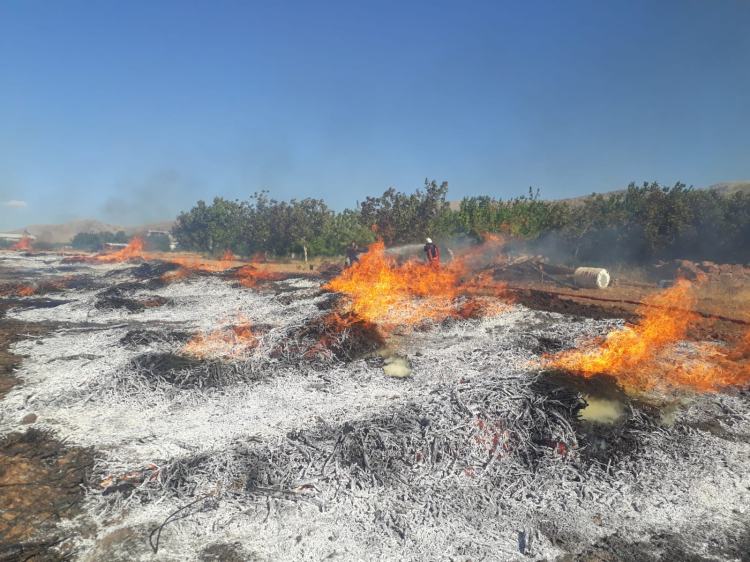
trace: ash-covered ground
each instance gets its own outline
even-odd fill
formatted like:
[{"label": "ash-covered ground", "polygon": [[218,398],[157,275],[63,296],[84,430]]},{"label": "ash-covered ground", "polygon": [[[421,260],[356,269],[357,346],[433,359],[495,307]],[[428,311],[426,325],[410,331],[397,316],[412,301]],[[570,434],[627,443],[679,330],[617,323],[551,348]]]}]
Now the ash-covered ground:
[{"label": "ash-covered ground", "polygon": [[[0,438],[27,432],[30,413],[36,417],[31,427],[95,458],[80,486],[85,491],[76,516],[59,520],[48,550],[86,561],[351,560],[750,561],[750,396],[745,388],[714,394],[672,396],[658,402],[629,399],[606,381],[586,383],[543,371],[539,361],[543,354],[573,347],[581,336],[605,333],[623,324],[621,320],[590,320],[511,305],[489,317],[423,323],[415,330],[396,330],[382,341],[366,330],[327,331],[336,296],[320,290],[318,279],[275,280],[249,290],[224,275],[196,275],[164,282],[160,269],[126,264],[62,267],[56,258],[2,254],[0,266],[12,282],[43,284],[68,274],[81,281],[45,294],[14,298],[5,320],[16,326],[49,326],[45,331],[22,330],[9,350],[23,359],[12,374],[19,380],[0,403]],[[613,424],[582,420],[584,398],[622,414]],[[217,330],[232,337],[217,339],[216,353],[191,354],[185,351],[200,333],[210,345]],[[24,543],[0,539],[5,552],[20,553]],[[389,376],[384,369],[395,360],[402,368],[403,378]],[[251,331],[252,344],[245,346],[237,329],[240,325]]]}]

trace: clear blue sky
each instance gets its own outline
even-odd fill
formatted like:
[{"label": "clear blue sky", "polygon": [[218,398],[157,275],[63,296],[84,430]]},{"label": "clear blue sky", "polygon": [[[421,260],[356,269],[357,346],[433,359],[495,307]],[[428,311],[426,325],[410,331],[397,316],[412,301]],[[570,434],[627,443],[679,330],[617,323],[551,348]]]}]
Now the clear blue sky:
[{"label": "clear blue sky", "polygon": [[277,199],[319,197],[338,210],[391,187],[411,192],[427,177],[450,183],[449,199],[479,194],[508,198],[537,187],[546,199],[624,188],[629,181],[686,182],[700,188],[721,181],[750,179],[750,7],[747,0],[462,2],[119,1],[115,2],[4,0],[0,8],[0,231],[32,223],[91,218],[128,225],[171,218],[200,199],[242,198],[265,188]]}]

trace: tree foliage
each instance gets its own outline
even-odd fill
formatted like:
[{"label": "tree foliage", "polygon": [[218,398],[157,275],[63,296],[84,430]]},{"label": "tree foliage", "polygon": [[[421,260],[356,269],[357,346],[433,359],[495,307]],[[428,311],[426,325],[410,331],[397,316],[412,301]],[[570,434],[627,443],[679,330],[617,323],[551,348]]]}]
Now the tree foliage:
[{"label": "tree foliage", "polygon": [[661,259],[686,259],[750,263],[750,194],[738,192],[728,197],[714,191],[692,189],[681,183],[664,188],[657,183],[630,184],[625,192],[611,196],[594,195],[576,203],[545,201],[530,188],[528,194],[505,201],[488,196],[463,198],[459,210],[451,210],[446,200],[449,184],[426,180],[424,186],[410,194],[388,189],[379,197],[368,197],[354,208],[335,214],[322,200],[309,198],[284,202],[269,198],[267,192],[254,193],[247,201],[231,201],[217,197],[210,206],[201,200],[190,210],[179,215],[173,230],[181,248],[209,252],[229,249],[242,256],[262,252],[281,256],[292,254],[341,255],[348,243],[355,242],[362,247],[380,237],[389,245],[421,243],[427,235],[440,241],[461,235],[481,242],[490,234],[500,233],[533,251],[544,252],[573,261],[610,263],[620,261],[639,264]]},{"label": "tree foliage", "polygon": [[71,246],[76,249],[90,251],[95,251],[101,248],[104,243],[119,243],[124,244],[129,243],[130,239],[123,230],[116,233],[106,232],[79,232],[71,239]]},{"label": "tree foliage", "polygon": [[374,229],[387,245],[396,245],[420,242],[427,236],[436,235],[437,230],[436,226],[450,209],[446,199],[449,184],[445,181],[438,186],[437,182],[425,179],[423,190],[418,189],[411,195],[396,191],[392,188],[386,190],[380,198],[367,197],[361,205],[360,222],[362,226]]}]

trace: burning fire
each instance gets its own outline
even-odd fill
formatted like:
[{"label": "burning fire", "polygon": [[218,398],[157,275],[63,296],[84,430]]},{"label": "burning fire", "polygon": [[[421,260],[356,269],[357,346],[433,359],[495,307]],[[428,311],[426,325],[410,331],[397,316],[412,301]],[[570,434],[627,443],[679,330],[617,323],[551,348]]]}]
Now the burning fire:
[{"label": "burning fire", "polygon": [[253,329],[252,323],[241,317],[236,324],[220,328],[208,335],[198,334],[183,348],[182,352],[200,358],[221,356],[226,359],[233,359],[251,354],[258,346],[261,332]]},{"label": "burning fire", "polygon": [[34,287],[30,286],[25,286],[20,288],[19,287],[18,294],[20,296],[28,296],[33,295],[35,291]]},{"label": "burning fire", "polygon": [[107,263],[119,263],[134,258],[143,257],[142,254],[144,245],[144,241],[139,237],[134,237],[126,247],[116,252],[95,257],[96,261]]},{"label": "burning fire", "polygon": [[14,293],[19,296],[29,296],[35,293],[37,289],[33,286],[29,286],[20,284],[11,284],[0,287],[0,296],[5,296],[10,295]]},{"label": "burning fire", "polygon": [[[216,273],[222,272],[237,266],[238,262],[237,257],[229,250],[224,250],[222,258],[218,260],[206,260],[200,257],[182,256],[162,256],[158,254],[151,254],[143,251],[144,245],[144,240],[136,236],[124,249],[112,253],[94,256],[77,256],[66,258],[62,262],[118,263],[137,258],[152,260],[158,257],[181,266],[177,271],[169,272],[161,277],[166,281],[172,281],[183,278],[195,271],[202,271]],[[245,287],[254,287],[260,279],[281,279],[282,275],[258,269],[248,264],[240,268],[233,276]]]},{"label": "burning fire", "polygon": [[614,376],[623,388],[634,393],[687,389],[696,392],[716,392],[728,386],[747,384],[750,380],[750,352],[750,334],[745,345],[729,355],[716,346],[705,344],[697,346],[695,352],[675,349],[676,344],[685,338],[687,330],[699,317],[695,314],[678,311],[674,309],[693,309],[696,299],[692,284],[681,279],[673,287],[658,295],[645,300],[646,307],[641,307],[636,311],[644,317],[640,324],[611,332],[604,339],[598,338],[584,342],[580,349],[567,351],[546,358],[552,368],[561,369],[586,377],[604,374]]},{"label": "burning fire", "polygon": [[74,256],[63,259],[63,263],[77,262],[98,263],[105,263],[109,264],[122,262],[137,258],[149,259],[143,252],[144,242],[140,237],[134,237],[128,245],[124,248],[115,252],[106,254],[91,256]]},{"label": "burning fire", "polygon": [[[481,255],[486,255],[487,248],[473,251],[452,263],[442,267],[433,267],[421,261],[410,261],[400,264],[385,252],[384,242],[380,241],[369,247],[368,252],[361,257],[360,262],[347,269],[325,287],[345,294],[350,298],[349,309],[359,317],[381,326],[394,326],[402,324],[413,326],[426,319],[438,319],[453,315],[459,315],[462,307],[455,299],[471,287],[471,283],[464,283],[461,278],[467,274],[470,265]],[[472,310],[467,310],[465,316],[469,315]]]},{"label": "burning fire", "polygon": [[28,236],[24,236],[19,242],[9,247],[10,250],[28,250],[32,249],[33,245],[33,239]]},{"label": "burning fire", "polygon": [[261,270],[253,266],[248,264],[237,270],[233,275],[233,277],[239,280],[240,284],[246,287],[255,287],[260,280],[273,280],[282,278],[282,275],[272,272]]}]

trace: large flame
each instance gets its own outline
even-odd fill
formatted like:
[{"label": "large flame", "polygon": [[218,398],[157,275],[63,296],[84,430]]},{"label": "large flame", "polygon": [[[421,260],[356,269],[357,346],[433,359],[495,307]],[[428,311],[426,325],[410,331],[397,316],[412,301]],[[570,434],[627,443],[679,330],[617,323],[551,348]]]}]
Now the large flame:
[{"label": "large flame", "polygon": [[359,317],[385,328],[401,325],[413,326],[426,319],[437,319],[459,314],[463,305],[455,299],[471,286],[461,280],[468,272],[467,262],[483,254],[482,250],[478,249],[446,266],[437,266],[418,261],[410,261],[400,264],[391,256],[385,253],[385,244],[381,240],[369,247],[368,252],[361,257],[360,262],[345,270],[325,287],[349,296],[349,309]]},{"label": "large flame", "polygon": [[33,243],[33,239],[29,236],[24,236],[20,241],[13,245],[8,249],[13,250],[28,250],[32,249]]},{"label": "large flame", "polygon": [[677,310],[694,308],[696,298],[693,286],[687,281],[679,280],[673,287],[644,301],[645,305],[636,311],[644,318],[639,324],[611,332],[606,337],[583,342],[579,349],[568,351],[546,358],[552,368],[561,369],[586,377],[604,374],[614,376],[622,387],[632,393],[685,389],[697,392],[716,392],[728,386],[747,384],[750,380],[750,353],[750,334],[745,345],[729,353],[717,346],[705,344],[677,349],[677,344],[685,338],[687,330],[699,318],[696,314]]}]

